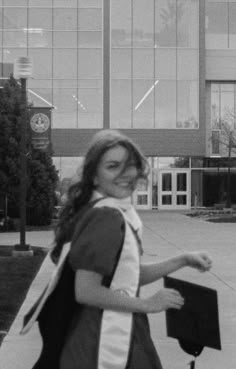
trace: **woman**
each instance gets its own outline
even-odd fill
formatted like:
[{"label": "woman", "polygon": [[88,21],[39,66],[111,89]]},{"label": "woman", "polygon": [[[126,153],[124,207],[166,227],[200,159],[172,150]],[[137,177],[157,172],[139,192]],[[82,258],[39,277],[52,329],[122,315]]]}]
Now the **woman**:
[{"label": "woman", "polygon": [[70,188],[67,203],[62,211],[56,231],[55,247],[52,253],[53,260],[57,261],[64,244],[71,241],[71,246],[66,267],[73,271],[74,295],[76,303],[71,312],[66,335],[60,355],[60,369],[162,369],[161,363],[151,338],[146,314],[160,312],[170,308],[181,309],[184,303],[182,296],[175,290],[163,288],[149,298],[140,298],[139,291],[141,286],[155,281],[185,266],[191,266],[203,271],[210,270],[212,260],[204,253],[187,253],[156,264],[144,265],[140,263],[141,243],[141,222],[131,203],[131,197],[140,178],[147,178],[148,168],[146,159],[131,140],[118,132],[109,130],[96,134],[85,157],[81,180]]}]

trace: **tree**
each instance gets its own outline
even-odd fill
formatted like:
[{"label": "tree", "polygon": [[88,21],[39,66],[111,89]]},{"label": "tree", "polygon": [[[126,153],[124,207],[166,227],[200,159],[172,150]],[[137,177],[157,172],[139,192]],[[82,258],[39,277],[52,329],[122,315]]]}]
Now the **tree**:
[{"label": "tree", "polygon": [[235,113],[228,109],[225,113],[220,123],[220,128],[219,133],[216,137],[212,132],[211,140],[213,146],[218,146],[219,150],[223,156],[227,157],[228,166],[227,175],[227,179],[226,202],[226,206],[231,208],[231,190],[230,192],[231,184],[231,159],[234,153],[236,153],[236,141],[235,118]]},{"label": "tree", "polygon": [[[20,169],[20,127],[22,114],[25,108],[22,104],[21,95],[21,87],[18,81],[11,76],[0,91],[0,129],[1,133],[0,138],[0,193],[4,199],[2,207],[8,202],[8,209],[5,208],[5,214],[14,217],[19,217],[19,213]],[[57,180],[57,173],[52,161],[50,154],[33,149],[30,140],[29,132],[27,131],[26,143],[27,149],[27,166],[28,170],[27,177],[27,215],[28,223],[32,223],[34,218],[34,224],[49,224],[53,209],[52,204],[55,198],[54,192]],[[36,202],[36,195],[32,195],[36,193],[38,197]],[[34,211],[37,216],[34,215]]]}]

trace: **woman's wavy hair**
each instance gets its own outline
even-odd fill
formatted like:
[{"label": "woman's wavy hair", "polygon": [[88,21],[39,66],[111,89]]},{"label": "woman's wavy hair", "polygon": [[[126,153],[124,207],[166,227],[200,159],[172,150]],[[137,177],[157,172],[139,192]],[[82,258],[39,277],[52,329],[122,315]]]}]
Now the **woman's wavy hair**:
[{"label": "woman's wavy hair", "polygon": [[[78,212],[90,201],[92,194],[95,189],[94,183],[94,179],[97,173],[98,166],[102,157],[108,150],[117,146],[121,146],[128,150],[128,156],[126,160],[126,164],[131,159],[135,161],[138,172],[138,178],[142,178],[147,179],[149,171],[149,166],[147,160],[138,147],[131,139],[117,131],[113,130],[103,130],[95,134],[89,146],[85,156],[80,180],[70,186],[67,195],[67,200],[61,211],[55,230],[55,235],[54,246],[51,255],[53,261],[57,262],[59,256],[63,245],[71,240],[78,215]],[[125,170],[126,165],[125,165],[123,170]]]}]

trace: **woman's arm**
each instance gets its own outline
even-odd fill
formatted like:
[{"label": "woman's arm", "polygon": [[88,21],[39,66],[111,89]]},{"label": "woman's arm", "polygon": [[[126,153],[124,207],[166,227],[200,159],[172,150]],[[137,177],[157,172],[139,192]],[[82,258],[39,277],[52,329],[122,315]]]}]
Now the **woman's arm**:
[{"label": "woman's arm", "polygon": [[150,264],[141,264],[140,285],[148,284],[156,281],[161,278],[182,268],[187,266],[198,269],[200,271],[207,271],[211,268],[212,264],[211,258],[207,253],[203,252],[188,252],[190,253],[185,253],[158,263]]},{"label": "woman's arm", "polygon": [[131,297],[124,293],[120,293],[119,291],[114,291],[106,287],[102,286],[102,282],[103,276],[95,272],[83,270],[77,270],[75,280],[75,297],[77,302],[83,304],[96,307],[107,310],[112,310],[126,312],[134,312],[149,313],[160,312],[169,308],[174,308],[179,309],[183,306],[184,301],[179,292],[172,289],[163,288],[151,297],[145,299],[143,298]]}]

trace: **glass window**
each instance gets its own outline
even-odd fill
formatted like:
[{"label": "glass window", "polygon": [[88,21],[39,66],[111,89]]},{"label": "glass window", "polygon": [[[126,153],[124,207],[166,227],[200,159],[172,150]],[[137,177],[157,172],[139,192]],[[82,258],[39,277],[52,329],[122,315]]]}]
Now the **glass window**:
[{"label": "glass window", "polygon": [[236,15],[236,3],[229,3],[229,47],[235,49],[236,47],[236,21],[235,23]]},{"label": "glass window", "polygon": [[219,129],[220,127],[220,95],[219,84],[212,84],[211,87],[211,125],[212,129]]},{"label": "glass window", "polygon": [[26,27],[27,27],[27,8],[4,8],[4,12],[3,25],[4,29],[21,29],[21,30]]},{"label": "glass window", "polygon": [[111,128],[131,128],[131,80],[111,80],[111,97],[110,106],[111,124]]},{"label": "glass window", "polygon": [[77,46],[77,32],[69,31],[54,31],[53,35],[53,39],[54,47],[59,48],[76,48]]},{"label": "glass window", "polygon": [[176,81],[164,81],[160,80],[158,84],[156,85],[155,90],[155,127],[158,128],[172,129],[176,128]]},{"label": "glass window", "polygon": [[5,0],[4,5],[10,7],[27,7],[27,0]]},{"label": "glass window", "polygon": [[172,174],[170,173],[163,173],[162,176],[162,191],[171,191],[172,189]]},{"label": "glass window", "polygon": [[131,47],[131,1],[123,0],[118,1],[116,0],[112,0],[111,3],[111,45],[114,46]]},{"label": "glass window", "polygon": [[102,47],[102,32],[100,31],[80,31],[78,34],[78,43],[79,47],[86,47],[91,48],[98,47]]},{"label": "glass window", "polygon": [[220,131],[212,131],[212,154],[219,154],[220,152]]},{"label": "glass window", "polygon": [[27,45],[27,37],[26,32],[22,31],[4,31],[3,34],[3,46],[6,47],[26,47]]},{"label": "glass window", "polygon": [[78,29],[81,30],[102,30],[102,10],[100,9],[80,9],[79,14],[78,12],[79,17],[78,22]]},{"label": "glass window", "polygon": [[111,78],[131,78],[131,49],[112,49],[111,52]]},{"label": "glass window", "polygon": [[27,56],[27,50],[22,48],[18,48],[14,49],[15,48],[10,48],[8,49],[4,49],[3,52],[3,63],[10,63],[14,64],[15,60],[19,57],[23,56]]},{"label": "glass window", "polygon": [[29,29],[28,32],[28,43],[29,47],[34,47],[38,48],[40,47],[44,48],[48,48],[52,47],[52,32],[48,31],[45,31],[41,29]]},{"label": "glass window", "polygon": [[53,52],[53,74],[54,78],[58,78],[58,79],[62,78],[64,79],[77,78],[77,50],[75,49],[54,49]]},{"label": "glass window", "polygon": [[79,7],[82,8],[90,8],[88,7],[96,8],[94,7],[102,8],[102,1],[104,0],[79,0]]},{"label": "glass window", "polygon": [[80,89],[82,88],[78,89],[78,93],[77,97],[74,97],[76,100],[78,104],[78,111],[85,112],[101,112],[102,110],[102,91],[103,90],[94,88],[92,89],[86,88],[88,89]]},{"label": "glass window", "polygon": [[177,128],[193,129],[197,129],[199,127],[198,110],[198,91],[197,82],[183,81],[178,81],[177,86]]},{"label": "glass window", "polygon": [[[38,7],[52,7],[52,0],[28,0],[29,4],[29,8]],[[54,0],[54,3],[56,3],[56,0]],[[69,1],[68,2],[69,4]]]},{"label": "glass window", "polygon": [[32,59],[33,65],[33,77],[36,79],[43,79],[52,78],[52,52],[51,50],[43,49],[29,49],[29,55]]},{"label": "glass window", "polygon": [[220,113],[221,123],[225,123],[229,124],[229,126],[233,127],[234,125],[234,120],[235,116],[234,111],[234,84],[220,84],[221,95],[220,96]]},{"label": "glass window", "polygon": [[189,50],[177,48],[177,79],[180,80],[198,80],[198,72],[199,68],[198,63],[198,51],[196,50]]},{"label": "glass window", "polygon": [[212,2],[206,4],[206,48],[211,49],[224,48],[228,48],[228,8],[227,10],[228,3]]},{"label": "glass window", "polygon": [[176,79],[176,49],[165,49],[157,48],[155,51],[155,75],[156,79],[168,79],[168,80],[172,79]]},{"label": "glass window", "polygon": [[186,191],[187,189],[187,174],[185,173],[177,173],[177,191]]},{"label": "glass window", "polygon": [[32,29],[32,32],[34,29],[43,30],[51,30],[52,28],[52,10],[47,8],[48,9],[38,8],[39,9],[34,8],[33,9],[29,9],[29,29]]},{"label": "glass window", "polygon": [[78,74],[80,78],[85,78],[83,79],[90,78],[94,79],[99,78],[99,80],[102,76],[102,50],[96,49],[79,49],[78,58]]},{"label": "glass window", "polygon": [[154,4],[153,0],[137,0],[132,2],[133,6],[133,46],[139,46],[152,47],[154,43],[154,28],[153,30],[154,22],[153,16],[154,12]]},{"label": "glass window", "polygon": [[77,10],[75,9],[54,9],[53,18],[54,25],[53,23],[53,25],[55,30],[76,30],[77,28]]},{"label": "glass window", "polygon": [[154,84],[152,80],[133,80],[133,99],[134,103],[133,114],[133,128],[154,128]]},{"label": "glass window", "polygon": [[28,88],[33,88],[31,89],[38,88],[52,88],[52,80],[48,80],[47,78],[47,80],[37,79],[38,80],[33,79],[29,78],[31,79],[28,79]]},{"label": "glass window", "polygon": [[162,47],[175,47],[177,42],[176,38],[176,26],[177,28],[176,19],[176,13],[177,7],[176,9],[177,4],[176,0],[170,0],[168,1],[164,0],[160,0],[155,2],[156,6],[156,10],[155,11],[156,15],[155,26],[155,45]]},{"label": "glass window", "polygon": [[133,78],[154,78],[154,52],[153,50],[145,49],[133,49]]},{"label": "glass window", "polygon": [[78,122],[77,127],[80,128],[85,128],[89,129],[102,128],[102,114],[100,113],[78,112]]},{"label": "glass window", "polygon": [[48,107],[53,106],[52,99],[52,89],[50,88],[28,88],[28,96],[29,102],[33,103],[33,106],[42,107]]},{"label": "glass window", "polygon": [[76,89],[55,89],[54,87],[53,94],[53,102],[57,109],[56,108],[53,112],[53,128],[76,128],[77,126],[77,101],[72,97],[77,95],[76,94]]},{"label": "glass window", "polygon": [[199,0],[182,0],[177,2],[177,47],[185,47],[198,48],[199,21]]},{"label": "glass window", "polygon": [[54,88],[77,88],[78,81],[76,80],[78,79],[55,79],[54,78],[53,83]]},{"label": "glass window", "polygon": [[3,77],[7,78],[11,77],[10,76],[13,72],[14,67],[14,63],[1,63],[1,73]]},{"label": "glass window", "polygon": [[[53,3],[54,7],[62,7],[66,8],[71,7],[76,8],[77,4],[77,0],[53,0]],[[80,2],[82,0],[78,1]]]}]

